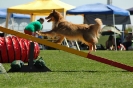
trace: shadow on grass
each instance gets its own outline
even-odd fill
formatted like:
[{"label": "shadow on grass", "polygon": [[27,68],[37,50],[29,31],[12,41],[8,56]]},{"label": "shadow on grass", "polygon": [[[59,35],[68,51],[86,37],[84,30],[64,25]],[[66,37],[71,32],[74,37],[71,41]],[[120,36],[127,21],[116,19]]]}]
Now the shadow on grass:
[{"label": "shadow on grass", "polygon": [[101,72],[99,73],[103,72],[105,73],[106,72],[130,72],[128,71],[87,71],[83,70],[81,71],[50,71],[53,72],[85,72],[94,73]]}]

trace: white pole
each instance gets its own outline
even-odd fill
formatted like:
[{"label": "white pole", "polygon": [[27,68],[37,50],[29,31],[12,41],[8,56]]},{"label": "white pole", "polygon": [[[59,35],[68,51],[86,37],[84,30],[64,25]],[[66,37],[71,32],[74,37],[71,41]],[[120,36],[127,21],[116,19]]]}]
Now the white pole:
[{"label": "white pole", "polygon": [[80,51],[80,48],[78,44],[77,40],[75,40],[76,44],[78,50]]},{"label": "white pole", "polygon": [[10,13],[7,13],[6,20],[6,22],[5,27],[8,28],[8,24],[10,17]]},{"label": "white pole", "polygon": [[[117,52],[117,48],[116,39],[116,33],[114,31],[115,43],[115,48]],[[113,13],[113,25],[115,28],[115,15]],[[107,4],[110,5],[112,5],[112,0],[107,0]]]},{"label": "white pole", "polygon": [[107,0],[107,4],[110,5],[112,5],[112,0]]},{"label": "white pole", "polygon": [[14,23],[14,18],[11,18],[11,21],[12,29],[15,30],[14,28],[15,24],[14,26],[15,21]]},{"label": "white pole", "polygon": [[[10,17],[10,13],[7,13],[6,20],[6,22],[5,27],[8,28],[8,25]],[[7,36],[6,32],[4,35],[5,36]]]},{"label": "white pole", "polygon": [[[116,33],[114,31],[115,43],[115,48],[117,52],[117,48],[116,39]],[[113,13],[113,25],[115,29],[115,15]]]}]

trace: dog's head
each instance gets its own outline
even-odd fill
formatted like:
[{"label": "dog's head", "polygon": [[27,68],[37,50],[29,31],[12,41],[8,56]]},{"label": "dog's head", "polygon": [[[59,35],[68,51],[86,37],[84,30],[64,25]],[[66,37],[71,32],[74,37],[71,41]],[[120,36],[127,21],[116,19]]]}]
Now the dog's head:
[{"label": "dog's head", "polygon": [[49,15],[49,16],[45,18],[47,21],[48,22],[54,21],[58,21],[62,18],[64,17],[60,14],[62,13],[60,13],[55,10],[53,10]]}]

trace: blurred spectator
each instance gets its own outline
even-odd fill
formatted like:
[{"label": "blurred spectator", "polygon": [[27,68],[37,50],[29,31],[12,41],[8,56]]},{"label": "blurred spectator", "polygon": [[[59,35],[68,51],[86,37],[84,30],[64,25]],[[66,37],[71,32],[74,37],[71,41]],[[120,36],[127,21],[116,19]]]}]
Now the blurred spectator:
[{"label": "blurred spectator", "polygon": [[96,45],[97,49],[98,50],[106,50],[102,44],[98,44]]},{"label": "blurred spectator", "polygon": [[128,34],[125,38],[125,40],[122,44],[125,48],[125,50],[133,50],[132,45],[132,34]]},{"label": "blurred spectator", "polygon": [[122,41],[121,40],[121,35],[117,35],[116,42],[117,46],[121,46],[120,45]]},{"label": "blurred spectator", "polygon": [[108,41],[107,39],[105,46],[106,44],[106,49],[109,50],[114,50],[115,48],[115,43],[114,36],[110,35],[108,39]]}]

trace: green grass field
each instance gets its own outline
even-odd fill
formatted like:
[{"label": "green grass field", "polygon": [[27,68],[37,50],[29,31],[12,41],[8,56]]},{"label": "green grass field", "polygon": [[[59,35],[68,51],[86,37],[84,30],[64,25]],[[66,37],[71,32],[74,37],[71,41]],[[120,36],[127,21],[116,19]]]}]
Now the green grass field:
[{"label": "green grass field", "polygon": [[[7,79],[4,74],[0,74],[0,88],[132,88],[133,86],[133,73],[131,72],[125,71],[125,70],[114,67],[101,63],[85,58],[72,54],[59,50],[44,50],[40,52],[40,57],[41,55],[44,59],[46,66],[53,72],[44,72],[24,73],[17,72],[13,73],[8,73],[11,79]],[[133,66],[133,55],[132,51],[96,51],[98,52],[93,52],[93,54],[110,59],[116,61],[132,66]],[[3,65],[7,71],[10,69],[10,63],[8,64],[3,64]],[[82,52],[86,52],[88,51],[84,51]]]}]

